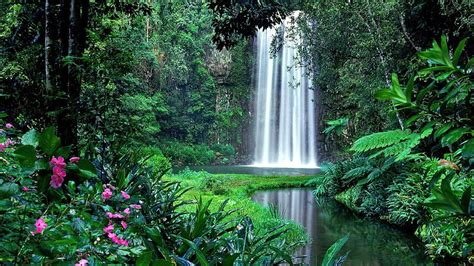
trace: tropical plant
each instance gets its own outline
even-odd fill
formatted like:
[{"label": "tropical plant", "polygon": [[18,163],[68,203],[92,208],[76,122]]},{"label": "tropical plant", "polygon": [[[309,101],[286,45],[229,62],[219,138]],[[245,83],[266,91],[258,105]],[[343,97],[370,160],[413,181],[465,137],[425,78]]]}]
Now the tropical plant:
[{"label": "tropical plant", "polygon": [[403,123],[408,127],[421,128],[420,134],[424,136],[429,135],[440,144],[441,148],[446,147],[451,151],[461,150],[461,155],[464,160],[471,161],[474,150],[474,135],[473,122],[474,112],[472,107],[473,95],[473,83],[472,66],[474,58],[467,58],[463,59],[462,55],[468,39],[462,40],[457,46],[452,54],[450,53],[446,36],[442,36],[441,45],[434,41],[432,48],[418,53],[419,58],[427,61],[429,67],[419,70],[416,76],[409,79],[406,85],[401,85],[396,74],[392,74],[392,83],[390,88],[381,90],[377,94],[377,98],[383,100],[390,100],[399,112],[407,112],[411,116]]},{"label": "tropical plant", "polygon": [[348,252],[344,255],[337,258],[337,255],[343,247],[350,237],[347,235],[338,240],[333,244],[331,246],[326,252],[321,265],[323,266],[342,265],[349,252]]}]

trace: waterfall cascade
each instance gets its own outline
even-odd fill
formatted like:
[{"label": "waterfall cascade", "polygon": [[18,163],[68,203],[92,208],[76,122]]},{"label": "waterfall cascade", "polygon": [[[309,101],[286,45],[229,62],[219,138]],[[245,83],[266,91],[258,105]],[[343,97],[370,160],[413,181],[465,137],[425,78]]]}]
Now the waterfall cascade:
[{"label": "waterfall cascade", "polygon": [[[297,64],[297,46],[301,40],[296,35],[289,38],[287,32],[291,24],[288,19],[282,24],[270,29],[258,31],[256,40],[257,44],[256,96],[255,160],[253,165],[263,167],[294,167],[298,168],[311,167],[317,167],[316,146],[315,95],[309,73],[303,64]],[[275,55],[271,56],[271,44],[279,28],[283,33],[283,45]]]}]

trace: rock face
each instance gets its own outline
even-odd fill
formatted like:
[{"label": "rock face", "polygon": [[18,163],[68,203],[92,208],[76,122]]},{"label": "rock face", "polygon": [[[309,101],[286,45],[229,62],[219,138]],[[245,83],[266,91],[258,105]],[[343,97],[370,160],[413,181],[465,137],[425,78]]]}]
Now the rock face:
[{"label": "rock face", "polygon": [[206,60],[206,65],[210,72],[216,80],[218,84],[223,84],[226,80],[230,73],[231,69],[232,56],[231,52],[225,49],[220,51],[212,47],[206,54],[205,62]]}]

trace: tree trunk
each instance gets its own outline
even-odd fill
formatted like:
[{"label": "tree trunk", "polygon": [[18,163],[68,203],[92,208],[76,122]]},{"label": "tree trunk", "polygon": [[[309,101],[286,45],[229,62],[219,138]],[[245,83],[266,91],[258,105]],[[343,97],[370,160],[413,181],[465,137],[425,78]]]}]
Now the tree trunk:
[{"label": "tree trunk", "polygon": [[44,9],[45,11],[45,34],[44,47],[45,54],[44,52],[45,68],[45,90],[49,95],[52,90],[51,79],[50,74],[50,70],[51,62],[50,64],[51,54],[51,36],[50,25],[51,8],[49,0],[46,0]]},{"label": "tree trunk", "polygon": [[80,71],[82,63],[82,58],[86,43],[86,31],[88,20],[89,0],[65,0],[63,3],[63,12],[62,16],[63,20],[62,35],[63,58],[67,58],[67,63],[63,68],[61,72],[62,88],[65,95],[60,104],[62,108],[57,120],[59,132],[63,145],[72,145],[73,149],[77,151],[78,139],[78,120],[80,112],[80,104],[79,104],[81,85],[81,78]]}]

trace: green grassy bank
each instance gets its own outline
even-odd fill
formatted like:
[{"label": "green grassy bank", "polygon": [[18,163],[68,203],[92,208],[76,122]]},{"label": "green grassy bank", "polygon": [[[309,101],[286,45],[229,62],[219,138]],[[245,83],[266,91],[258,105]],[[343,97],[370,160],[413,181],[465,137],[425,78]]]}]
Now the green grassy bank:
[{"label": "green grassy bank", "polygon": [[178,174],[169,174],[164,177],[164,180],[181,182],[182,186],[191,189],[183,195],[183,200],[194,200],[202,197],[203,201],[212,200],[211,206],[210,210],[216,210],[220,207],[221,203],[228,199],[227,210],[236,210],[231,216],[231,218],[237,218],[247,216],[251,217],[257,232],[272,228],[284,224],[289,230],[285,235],[285,240],[289,243],[295,243],[299,242],[303,244],[309,239],[303,228],[299,225],[289,220],[282,219],[278,213],[272,208],[264,207],[259,204],[252,201],[251,196],[255,191],[260,190],[286,188],[303,187],[311,177],[279,176],[260,176],[241,174],[210,174],[206,172],[197,172],[186,170]]}]

